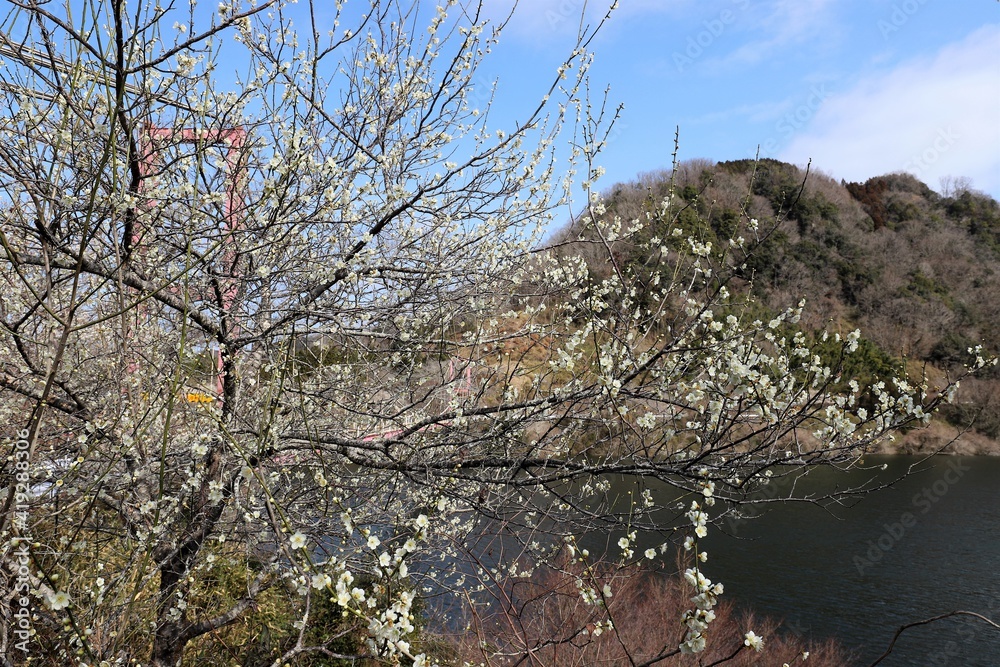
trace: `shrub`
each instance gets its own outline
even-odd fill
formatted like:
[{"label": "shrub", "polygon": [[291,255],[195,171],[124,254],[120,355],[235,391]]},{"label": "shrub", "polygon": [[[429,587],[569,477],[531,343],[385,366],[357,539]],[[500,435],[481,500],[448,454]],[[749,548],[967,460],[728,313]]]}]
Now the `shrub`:
[{"label": "shrub", "polygon": [[[508,579],[503,587],[508,596],[494,600],[488,611],[473,618],[470,633],[450,638],[460,659],[476,665],[487,657],[493,665],[515,665],[529,650],[538,663],[549,667],[634,665],[654,662],[662,667],[692,667],[711,663],[739,652],[727,665],[746,667],[761,664],[762,657],[769,664],[795,663],[806,650],[810,653],[808,664],[821,667],[842,667],[849,662],[849,653],[833,641],[815,641],[783,631],[779,621],[762,618],[726,602],[715,607],[716,617],[711,626],[709,648],[700,655],[682,655],[676,649],[685,632],[680,617],[691,605],[692,589],[679,577],[669,576],[633,566],[623,570],[601,563],[590,565],[563,561],[560,567],[542,567],[529,579]],[[590,605],[581,596],[581,586],[601,591],[606,584],[615,591],[613,595]],[[752,628],[766,639],[763,653],[755,653],[744,645],[744,634]]]}]

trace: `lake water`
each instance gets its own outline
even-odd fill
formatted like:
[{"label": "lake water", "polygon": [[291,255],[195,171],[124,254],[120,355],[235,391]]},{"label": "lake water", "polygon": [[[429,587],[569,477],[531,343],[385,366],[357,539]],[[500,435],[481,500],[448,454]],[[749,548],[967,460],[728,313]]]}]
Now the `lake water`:
[{"label": "lake water", "polygon": [[[721,529],[713,528],[702,546],[710,553],[704,571],[708,577],[725,585],[725,598],[785,621],[786,629],[817,639],[834,637],[859,655],[857,665],[869,665],[885,650],[898,626],[958,609],[976,612],[1000,621],[1000,457],[937,457],[918,465],[916,471],[887,489],[877,491],[845,507],[822,508],[802,503],[776,504],[753,520],[722,523]],[[880,664],[889,667],[997,667],[1000,663],[1000,632],[973,620],[950,619],[905,631],[890,656]],[[875,473],[819,470],[799,482],[799,492],[851,487],[873,477]],[[888,466],[876,476],[886,482],[900,477],[918,460],[911,457],[867,457],[866,464]]]}]

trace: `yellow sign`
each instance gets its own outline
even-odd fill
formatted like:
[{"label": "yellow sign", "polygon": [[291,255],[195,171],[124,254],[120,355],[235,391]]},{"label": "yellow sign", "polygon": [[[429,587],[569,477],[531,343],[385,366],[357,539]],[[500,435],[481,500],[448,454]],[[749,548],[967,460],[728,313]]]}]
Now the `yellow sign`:
[{"label": "yellow sign", "polygon": [[199,392],[188,392],[186,396],[188,402],[193,403],[211,403],[215,400],[212,396]]}]

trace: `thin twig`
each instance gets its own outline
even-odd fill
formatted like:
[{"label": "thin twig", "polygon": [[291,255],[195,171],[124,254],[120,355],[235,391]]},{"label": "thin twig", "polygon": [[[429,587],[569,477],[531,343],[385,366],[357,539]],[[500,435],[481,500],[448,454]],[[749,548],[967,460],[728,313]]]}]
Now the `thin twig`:
[{"label": "thin twig", "polygon": [[984,622],[996,629],[1000,631],[1000,625],[990,619],[983,616],[977,613],[961,610],[957,610],[930,618],[915,622],[903,625],[897,630],[885,652],[868,667],[874,667],[883,661],[892,651],[896,642],[903,632],[911,628],[928,624],[951,617],[958,616],[969,616]]}]

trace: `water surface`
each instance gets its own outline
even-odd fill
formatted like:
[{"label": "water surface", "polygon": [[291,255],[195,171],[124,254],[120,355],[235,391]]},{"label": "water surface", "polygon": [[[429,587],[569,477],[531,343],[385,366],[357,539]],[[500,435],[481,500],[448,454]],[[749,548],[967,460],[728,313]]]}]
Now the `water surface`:
[{"label": "water surface", "polygon": [[[834,637],[859,654],[858,665],[868,665],[884,651],[898,626],[958,609],[976,612],[1000,621],[1000,457],[936,457],[919,465],[917,471],[888,488],[873,493],[846,507],[823,508],[803,503],[776,504],[753,520],[724,523],[702,543],[711,556],[704,568],[708,577],[725,584],[725,598],[783,620],[787,629],[817,639]],[[976,622],[950,619],[905,631],[889,658],[879,664],[889,667],[943,666],[992,667],[1000,666],[1000,632]],[[902,475],[919,459],[899,457],[867,457],[866,464],[887,465],[887,470],[844,473],[823,469],[800,481],[799,492],[852,487],[876,475],[879,481],[890,481]],[[656,538],[650,535],[641,547],[652,546]]]}]

